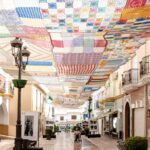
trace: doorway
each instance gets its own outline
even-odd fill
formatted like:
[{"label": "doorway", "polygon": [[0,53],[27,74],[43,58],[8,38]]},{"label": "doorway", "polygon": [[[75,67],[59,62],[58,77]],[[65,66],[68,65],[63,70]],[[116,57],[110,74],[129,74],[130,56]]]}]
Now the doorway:
[{"label": "doorway", "polygon": [[130,138],[130,107],[128,101],[125,106],[125,138],[126,140],[129,136]]}]

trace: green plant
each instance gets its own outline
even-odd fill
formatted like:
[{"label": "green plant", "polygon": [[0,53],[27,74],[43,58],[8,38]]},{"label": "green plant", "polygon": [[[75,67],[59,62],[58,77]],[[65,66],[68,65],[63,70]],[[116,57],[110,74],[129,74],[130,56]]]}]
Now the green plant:
[{"label": "green plant", "polygon": [[52,128],[47,128],[45,132],[46,134],[47,140],[50,140],[53,134],[53,132]]},{"label": "green plant", "polygon": [[59,127],[55,125],[54,126],[54,133],[58,132],[59,131]]},{"label": "green plant", "polygon": [[14,87],[19,88],[24,88],[25,84],[26,86],[27,80],[21,80],[16,79],[12,80],[12,81],[14,85]]},{"label": "green plant", "polygon": [[88,109],[88,112],[92,112],[92,109]]},{"label": "green plant", "polygon": [[128,137],[130,138],[126,139],[125,144],[126,150],[147,150],[148,145],[147,140],[145,137],[141,137],[135,136],[137,137]]},{"label": "green plant", "polygon": [[85,130],[84,131],[85,135],[88,135],[90,131],[88,127],[87,127],[83,129]]},{"label": "green plant", "polygon": [[52,129],[51,128],[47,128],[45,132],[47,136],[48,135],[49,136],[50,135],[51,137],[52,133]]}]

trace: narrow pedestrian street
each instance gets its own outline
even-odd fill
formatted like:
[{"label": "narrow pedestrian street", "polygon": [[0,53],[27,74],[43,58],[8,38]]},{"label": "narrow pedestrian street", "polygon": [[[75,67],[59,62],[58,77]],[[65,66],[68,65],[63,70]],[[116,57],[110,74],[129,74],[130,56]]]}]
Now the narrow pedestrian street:
[{"label": "narrow pedestrian street", "polygon": [[0,0],[0,150],[103,150],[150,150],[150,0]]},{"label": "narrow pedestrian street", "polygon": [[[40,139],[40,147],[43,147],[43,150],[116,150],[116,140],[107,137],[97,138],[88,138],[84,136],[82,136],[82,142],[74,143],[74,138],[73,133],[69,133],[61,132],[63,133],[58,133],[56,139],[47,140],[45,139]],[[13,140],[9,140],[5,139],[6,140],[1,140],[0,145],[0,150],[11,150],[13,149],[13,145],[14,141]],[[109,143],[108,141],[109,139]]]},{"label": "narrow pedestrian street", "polygon": [[50,141],[46,140],[42,141],[43,142],[39,144],[42,145],[43,145],[44,149],[45,150],[60,150],[61,147],[61,150],[98,150],[98,147],[91,143],[91,142],[84,138],[81,139],[83,139],[82,143],[80,142],[74,143],[74,138],[72,133],[66,133],[62,132],[64,133],[59,133],[57,136],[56,140],[54,139]]}]

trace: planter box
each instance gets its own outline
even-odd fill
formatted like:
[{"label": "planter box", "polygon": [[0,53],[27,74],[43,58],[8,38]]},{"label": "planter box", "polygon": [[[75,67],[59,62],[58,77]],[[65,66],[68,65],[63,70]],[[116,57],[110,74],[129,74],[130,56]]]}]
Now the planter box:
[{"label": "planter box", "polygon": [[101,137],[101,135],[99,134],[92,134],[94,135],[90,134],[89,133],[88,138],[92,138]]},{"label": "planter box", "polygon": [[56,135],[52,135],[51,138],[56,138]]},{"label": "planter box", "polygon": [[47,140],[51,140],[51,136],[49,135],[46,136]]},{"label": "planter box", "polygon": [[[56,135],[52,135],[51,138],[56,138]],[[47,138],[47,135],[43,135],[43,138]]]}]

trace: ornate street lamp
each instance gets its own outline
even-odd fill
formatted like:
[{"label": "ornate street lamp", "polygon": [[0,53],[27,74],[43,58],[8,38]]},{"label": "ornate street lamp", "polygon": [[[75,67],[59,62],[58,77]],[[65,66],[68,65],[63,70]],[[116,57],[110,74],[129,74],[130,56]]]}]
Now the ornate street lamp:
[{"label": "ornate street lamp", "polygon": [[21,80],[21,74],[22,70],[25,70],[26,66],[28,63],[28,59],[30,55],[30,52],[26,49],[28,48],[24,47],[22,49],[23,44],[22,39],[18,38],[17,38],[12,41],[11,40],[12,54],[14,57],[16,65],[18,68],[18,79],[13,80],[14,85],[17,89],[18,87],[18,98],[17,115],[17,119],[16,130],[16,134],[14,150],[22,150],[22,144],[21,129],[22,125],[21,124],[21,88],[23,88],[26,84],[27,81],[25,80]]}]

